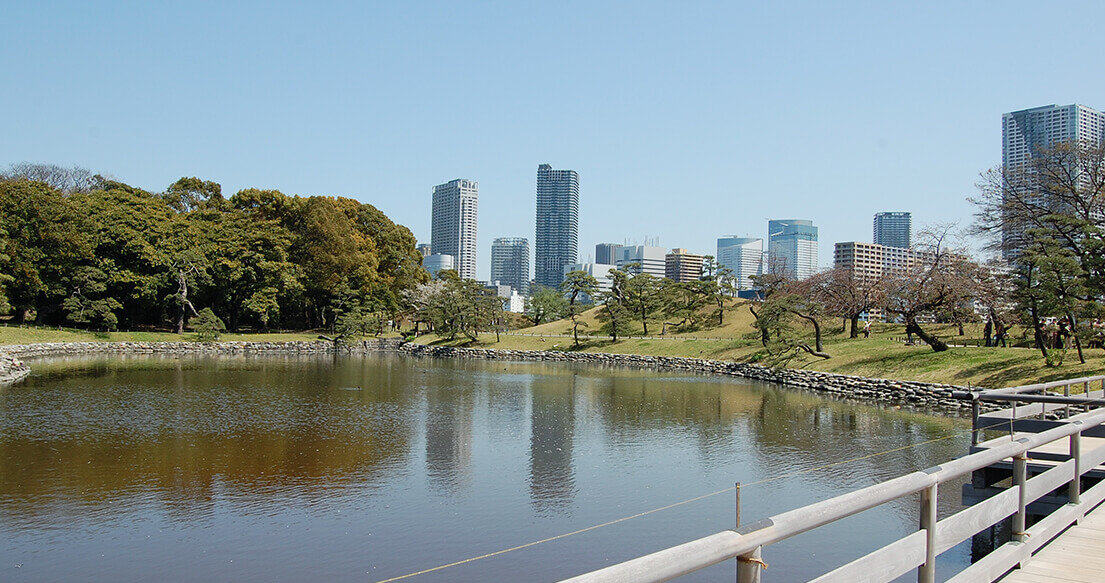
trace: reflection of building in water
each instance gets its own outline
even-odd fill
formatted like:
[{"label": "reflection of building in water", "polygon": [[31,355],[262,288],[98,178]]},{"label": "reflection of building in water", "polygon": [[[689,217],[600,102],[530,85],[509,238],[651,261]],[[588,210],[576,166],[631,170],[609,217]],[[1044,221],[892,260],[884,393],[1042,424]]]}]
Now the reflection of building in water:
[{"label": "reflection of building in water", "polygon": [[535,380],[531,393],[531,430],[530,479],[531,501],[538,512],[554,512],[570,505],[575,492],[572,452],[575,420],[574,409],[574,382],[560,376]]},{"label": "reflection of building in water", "polygon": [[473,403],[472,395],[466,391],[438,391],[429,391],[427,398],[426,435],[426,465],[431,487],[454,493],[469,482],[471,471],[471,454]]}]

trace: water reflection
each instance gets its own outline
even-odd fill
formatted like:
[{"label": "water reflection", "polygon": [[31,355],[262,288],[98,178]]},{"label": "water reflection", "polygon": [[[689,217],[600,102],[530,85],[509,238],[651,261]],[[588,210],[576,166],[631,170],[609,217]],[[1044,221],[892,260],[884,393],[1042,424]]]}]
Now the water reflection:
[{"label": "water reflection", "polygon": [[572,461],[573,436],[576,423],[575,416],[575,375],[569,379],[560,379],[553,377],[537,377],[531,386],[530,431],[530,493],[533,506],[538,513],[546,513],[567,509],[575,492],[575,485]]},{"label": "water reflection", "polygon": [[[964,451],[967,435],[881,456],[878,452],[938,439],[965,427],[967,422],[865,407],[736,379],[557,364],[470,362],[392,357],[369,358],[289,357],[90,358],[38,362],[29,382],[0,390],[0,566],[25,562],[33,580],[276,579],[375,580],[584,527],[732,485],[817,468],[846,458],[865,458],[748,489],[744,514],[748,521],[948,459]],[[553,580],[732,526],[732,497],[720,497],[550,547],[439,574],[442,581],[476,581],[501,578]],[[908,500],[863,520],[862,526],[802,544],[793,565],[772,567],[779,580],[795,579],[846,559],[842,553],[875,545],[916,525],[916,508]],[[179,572],[150,574],[150,568],[170,555],[183,564]],[[954,506],[955,488],[941,489],[943,511]],[[258,568],[226,573],[229,561]],[[88,559],[114,553],[110,564]]]}]

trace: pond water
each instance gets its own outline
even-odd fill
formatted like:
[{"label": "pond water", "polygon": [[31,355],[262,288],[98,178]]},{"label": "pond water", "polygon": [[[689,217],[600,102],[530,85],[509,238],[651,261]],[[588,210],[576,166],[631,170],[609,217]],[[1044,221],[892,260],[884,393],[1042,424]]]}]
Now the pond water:
[{"label": "pond water", "polygon": [[[742,520],[748,522],[957,457],[967,450],[969,421],[857,405],[742,379],[556,363],[511,363],[402,357],[90,357],[33,361],[34,375],[21,384],[0,388],[0,581],[379,581],[578,530],[731,487],[811,469],[799,475],[742,488]],[[734,493],[726,493],[527,548],[402,580],[407,581],[554,581],[733,527]],[[809,579],[916,528],[916,499],[879,508],[765,549],[769,581]],[[730,561],[689,576],[686,581],[733,581],[734,565]],[[970,550],[961,545],[941,557],[941,572],[966,564]],[[959,508],[958,486],[941,487],[941,515]],[[823,465],[924,442],[917,447],[817,470]]]}]

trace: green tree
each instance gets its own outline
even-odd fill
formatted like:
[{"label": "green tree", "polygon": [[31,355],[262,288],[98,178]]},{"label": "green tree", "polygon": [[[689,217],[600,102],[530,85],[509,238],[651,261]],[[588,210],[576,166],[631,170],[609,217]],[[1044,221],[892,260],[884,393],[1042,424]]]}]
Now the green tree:
[{"label": "green tree", "polygon": [[567,273],[559,288],[568,299],[569,313],[572,323],[574,343],[577,349],[580,345],[579,338],[579,329],[587,325],[578,317],[590,307],[591,301],[597,290],[598,284],[595,278],[584,271],[578,270]]},{"label": "green tree", "polygon": [[34,312],[39,322],[58,321],[54,316],[60,312],[63,300],[69,295],[68,281],[78,267],[88,264],[92,259],[92,250],[87,237],[87,213],[70,198],[44,183],[19,179],[15,180],[0,180],[0,228],[7,233],[5,252],[7,265],[5,295],[15,311],[16,321],[23,322]]},{"label": "green tree", "polygon": [[535,326],[544,323],[564,318],[568,311],[568,301],[559,290],[542,286],[535,285],[525,303],[525,315],[529,317]]},{"label": "green tree", "polygon": [[604,323],[603,330],[611,335],[613,341],[617,342],[619,337],[628,333],[633,316],[627,306],[626,288],[629,276],[626,272],[612,268],[608,273],[611,281],[611,289],[601,295],[602,306],[597,315],[598,319]]},{"label": "green tree", "polygon": [[[625,287],[626,306],[641,324],[644,335],[648,336],[648,320],[653,317],[662,305],[659,281],[652,275],[641,271],[630,276]],[[625,267],[627,273],[635,268],[639,269],[639,264],[630,264]]]},{"label": "green tree", "polygon": [[224,322],[217,316],[211,308],[204,308],[190,322],[191,326],[195,332],[197,340],[206,342],[217,341],[226,329]]}]

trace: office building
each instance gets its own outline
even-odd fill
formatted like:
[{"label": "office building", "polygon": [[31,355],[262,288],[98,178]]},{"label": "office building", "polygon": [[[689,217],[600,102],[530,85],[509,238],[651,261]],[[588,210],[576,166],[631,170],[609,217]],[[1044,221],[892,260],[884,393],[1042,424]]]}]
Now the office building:
[{"label": "office building", "polygon": [[618,244],[604,243],[596,244],[595,253],[595,263],[600,264],[608,264],[612,265],[616,263],[619,256],[620,250],[623,246]]},{"label": "office building", "polygon": [[665,257],[665,277],[676,282],[684,282],[697,281],[702,277],[703,255],[689,253],[687,249],[683,248],[674,248]]},{"label": "office building", "polygon": [[433,188],[431,236],[431,255],[450,255],[454,257],[454,268],[463,279],[476,279],[476,255],[478,183],[470,180],[456,179]]},{"label": "office building", "polygon": [[901,276],[918,266],[922,257],[920,253],[907,248],[862,242],[839,242],[834,244],[834,268],[851,271],[857,279],[867,282],[875,281],[885,276]]},{"label": "office building", "polygon": [[620,254],[616,262],[617,268],[624,270],[631,274],[646,273],[658,278],[664,278],[666,274],[666,249],[659,247],[640,245],[634,246],[625,246],[620,249]]},{"label": "office building", "polygon": [[542,164],[538,167],[537,178],[535,256],[535,282],[540,285],[555,288],[563,281],[564,266],[578,262],[579,174],[572,170],[553,170],[549,164]]},{"label": "office building", "polygon": [[431,253],[431,245],[427,243],[418,243],[416,246],[416,250],[420,253],[422,257],[428,257]]},{"label": "office building", "polygon": [[873,226],[873,243],[887,247],[906,248],[911,247],[912,221],[910,212],[881,212],[874,215]]},{"label": "office building", "polygon": [[613,281],[609,274],[610,270],[616,269],[616,266],[612,264],[605,264],[591,263],[581,264],[578,263],[566,265],[563,270],[565,276],[572,271],[583,271],[595,278],[598,284],[597,289],[596,298],[584,298],[585,303],[593,302],[601,298],[601,294],[609,292],[612,288]]},{"label": "office building", "polygon": [[[1035,153],[1042,149],[1050,148],[1061,142],[1080,142],[1099,143],[1105,140],[1105,114],[1081,105],[1074,104],[1065,106],[1049,105],[1004,114],[1002,122],[1002,164],[1007,176],[1015,180]],[[1003,259],[1016,258],[1022,245],[1024,227],[1013,224],[1006,224],[1002,233]]]},{"label": "office building", "polygon": [[455,259],[452,255],[436,254],[427,256],[423,260],[423,268],[432,276],[436,276],[439,271],[446,270],[451,270],[455,269]]},{"label": "office building", "polygon": [[759,238],[752,238],[731,236],[717,239],[717,253],[716,257],[718,265],[731,271],[734,287],[739,291],[751,290],[754,286],[753,277],[762,275],[764,258],[763,245],[763,240]]},{"label": "office building", "polygon": [[781,275],[796,280],[804,280],[818,271],[818,230],[810,220],[790,219],[770,220],[768,224],[768,264],[764,267],[765,272]]},{"label": "office building", "polygon": [[484,287],[503,301],[503,310],[513,313],[524,313],[525,297],[514,288],[510,286],[497,281],[493,281]]},{"label": "office building", "polygon": [[514,237],[510,238],[497,238],[493,240],[491,251],[491,264],[490,279],[511,287],[523,296],[528,295],[529,287],[529,247],[527,238]]}]

